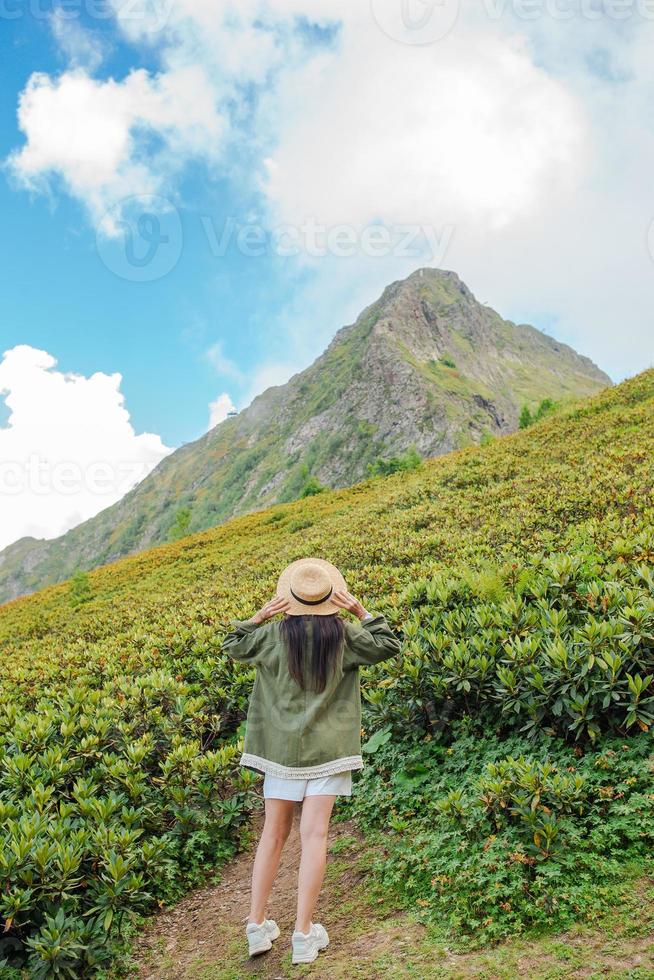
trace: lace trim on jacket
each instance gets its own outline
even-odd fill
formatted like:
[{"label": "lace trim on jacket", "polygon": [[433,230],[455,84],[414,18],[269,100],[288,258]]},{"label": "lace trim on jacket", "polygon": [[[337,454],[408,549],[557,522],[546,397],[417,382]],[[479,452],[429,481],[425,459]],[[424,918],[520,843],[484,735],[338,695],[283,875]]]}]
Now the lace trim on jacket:
[{"label": "lace trim on jacket", "polygon": [[288,767],[249,753],[244,753],[240,760],[240,764],[245,767],[255,769],[269,775],[280,778],[293,779],[307,779],[318,778],[336,774],[347,771],[363,769],[363,761],[361,755],[344,757],[314,766],[298,768]]}]

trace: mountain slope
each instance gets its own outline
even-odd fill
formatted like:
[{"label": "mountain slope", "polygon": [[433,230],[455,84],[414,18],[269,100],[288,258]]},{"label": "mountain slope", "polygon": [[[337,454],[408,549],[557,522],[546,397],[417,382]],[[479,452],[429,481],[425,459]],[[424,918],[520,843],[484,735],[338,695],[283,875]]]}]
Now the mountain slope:
[{"label": "mountain slope", "polygon": [[456,273],[424,268],[386,288],[378,301],[363,311],[355,323],[340,329],[324,354],[285,385],[268,389],[238,416],[226,420],[197,441],[183,447],[162,462],[154,472],[120,502],[54,541],[20,540],[0,554],[0,602],[69,576],[78,567],[90,568],[165,540],[179,507],[191,507],[191,531],[213,526],[232,516],[298,497],[309,475],[331,487],[346,486],[365,476],[369,462],[403,452],[412,445],[426,458],[479,442],[485,434],[502,434],[515,430],[523,403],[533,407],[542,399],[586,396],[610,384],[610,379],[588,359],[530,326],[513,324],[478,302]]},{"label": "mountain slope", "polygon": [[[651,734],[624,716],[631,708],[647,711],[654,661],[651,639],[654,614],[654,370],[513,436],[428,461],[419,469],[241,516],[215,528],[91,572],[87,601],[74,606],[69,585],[60,585],[0,608],[0,794],[6,855],[0,883],[16,915],[5,913],[3,955],[18,972],[43,973],[45,957],[60,955],[75,976],[87,976],[86,962],[103,961],[125,918],[169,902],[241,846],[257,776],[239,768],[241,726],[253,680],[252,666],[235,663],[220,650],[228,620],[247,617],[270,595],[282,566],[303,554],[327,556],[343,569],[349,588],[405,635],[404,656],[364,673],[364,731],[395,736],[369,754],[353,800],[357,822],[379,827],[385,860],[366,883],[399,890],[402,907],[418,908],[451,950],[454,941],[489,940],[595,919],[608,903],[625,898],[643,908],[631,874],[651,872],[654,801]],[[597,739],[561,738],[551,726],[599,724]],[[224,976],[249,975],[241,954],[224,948]],[[465,808],[463,817],[442,811],[449,799]],[[47,918],[61,912],[66,930],[54,931]],[[527,740],[523,727],[534,718],[540,729]],[[559,830],[552,852],[545,833]]]}]

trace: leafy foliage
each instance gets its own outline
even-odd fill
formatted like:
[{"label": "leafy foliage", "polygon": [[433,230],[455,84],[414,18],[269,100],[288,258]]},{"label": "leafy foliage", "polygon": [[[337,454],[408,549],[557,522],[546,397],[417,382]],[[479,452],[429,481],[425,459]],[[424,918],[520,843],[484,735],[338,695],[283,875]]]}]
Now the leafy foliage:
[{"label": "leafy foliage", "polygon": [[319,482],[315,476],[310,476],[306,481],[300,493],[300,497],[303,498],[316,495],[326,490],[327,488]]},{"label": "leafy foliage", "polygon": [[111,679],[101,656],[90,665],[90,674],[105,675],[105,683],[93,687],[87,679],[49,699],[41,699],[37,713],[8,706],[0,729],[2,850],[0,854],[1,908],[6,921],[0,952],[10,954],[24,943],[29,955],[30,976],[76,976],[106,958],[109,933],[120,933],[125,912],[145,910],[157,899],[173,899],[185,884],[200,880],[204,868],[232,855],[246,811],[249,780],[235,773],[237,745],[213,746],[219,719],[214,713],[219,704],[193,694],[191,686],[160,671]]},{"label": "leafy foliage", "polygon": [[377,458],[373,463],[368,464],[368,473],[371,477],[382,476],[388,476],[394,473],[401,472],[406,472],[418,468],[422,462],[422,458],[415,448],[411,447],[402,456],[395,456],[388,459]]},{"label": "leafy foliage", "polygon": [[[632,732],[636,727],[646,732],[654,720],[654,570],[646,565],[599,560],[584,552],[576,555],[553,556],[530,566],[509,565],[496,572],[485,569],[474,575],[453,576],[444,573],[412,583],[402,597],[411,610],[405,619],[406,653],[403,662],[392,666],[387,673],[392,679],[379,698],[383,720],[392,712],[405,725],[427,724],[429,728],[471,713],[496,730],[543,731],[573,739],[596,739],[601,731]],[[654,535],[645,533],[642,540],[648,549],[654,547]]]},{"label": "leafy foliage", "polygon": [[533,423],[533,419],[531,411],[527,405],[524,405],[521,410],[519,418],[519,428],[524,429],[528,427]]},{"label": "leafy foliage", "polygon": [[533,414],[527,404],[522,407],[519,418],[519,428],[524,429],[552,414],[557,409],[557,403],[549,398],[545,398],[538,404],[537,408]]},{"label": "leafy foliage", "polygon": [[642,733],[628,740],[606,737],[601,751],[583,751],[541,734],[529,742],[516,734],[503,739],[484,731],[469,717],[455,724],[450,734],[383,744],[375,753],[347,810],[364,824],[382,832],[387,855],[379,859],[375,869],[381,880],[404,895],[407,903],[422,910],[425,917],[446,926],[461,940],[473,936],[477,944],[522,932],[528,928],[564,928],[577,919],[591,920],[626,891],[629,861],[642,867],[654,842],[654,761],[651,738]]},{"label": "leafy foliage", "polygon": [[[531,430],[342,491],[327,492],[246,517],[89,573],[90,593],[71,616],[71,584],[56,586],[0,609],[0,904],[5,926],[0,943],[0,961],[39,977],[84,976],[97,970],[132,916],[173,898],[239,847],[258,777],[238,768],[241,728],[254,673],[220,653],[228,620],[245,617],[272,594],[281,566],[308,553],[323,555],[342,567],[350,589],[407,634],[402,670],[385,666],[369,671],[365,685],[366,768],[356,802],[362,820],[398,831],[383,876],[456,929],[492,937],[528,925],[565,921],[607,900],[625,860],[638,859],[649,840],[651,718],[654,440],[654,371],[564,411]],[[536,857],[534,831],[519,811],[521,798],[534,799],[541,792],[535,813],[544,826],[546,806],[559,821],[548,854]],[[484,913],[484,896],[500,877],[496,895],[512,909]],[[454,790],[461,791],[459,816],[436,805]],[[606,851],[605,880],[598,877],[601,848]],[[536,863],[506,859],[506,853],[520,853]],[[450,876],[442,889],[430,883],[439,875]]]},{"label": "leafy foliage", "polygon": [[168,534],[169,541],[175,541],[180,539],[188,533],[192,515],[190,507],[183,507],[176,511],[175,517]]},{"label": "leafy foliage", "polygon": [[71,579],[69,589],[70,603],[73,608],[78,607],[92,598],[92,589],[88,575],[85,571],[78,570]]}]

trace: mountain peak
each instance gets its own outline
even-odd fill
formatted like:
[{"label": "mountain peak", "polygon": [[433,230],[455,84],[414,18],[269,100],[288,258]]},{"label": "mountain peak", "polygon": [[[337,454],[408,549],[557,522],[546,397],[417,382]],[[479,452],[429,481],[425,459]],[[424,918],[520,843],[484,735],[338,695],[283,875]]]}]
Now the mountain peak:
[{"label": "mountain peak", "polygon": [[442,302],[455,302],[458,298],[463,297],[474,301],[474,296],[460,278],[456,272],[430,267],[420,267],[404,279],[396,280],[388,285],[377,302],[382,305],[394,301],[400,296],[407,296],[415,293],[420,290],[426,290],[433,294],[433,299],[438,299]]},{"label": "mountain peak", "polygon": [[122,500],[55,541],[25,542],[0,554],[0,601],[69,576],[77,568],[97,565],[167,539],[179,507],[191,508],[190,532],[215,525],[235,515],[299,497],[310,486],[342,487],[365,477],[370,463],[415,449],[424,457],[439,455],[516,429],[522,405],[534,407],[544,398],[561,399],[591,395],[611,381],[587,358],[529,326],[515,324],[479,302],[456,272],[427,267],[388,285],[377,299],[351,324],[341,329],[318,360],[283,385],[267,389],[236,417],[228,418],[196,442],[183,447],[164,460],[152,474]]}]

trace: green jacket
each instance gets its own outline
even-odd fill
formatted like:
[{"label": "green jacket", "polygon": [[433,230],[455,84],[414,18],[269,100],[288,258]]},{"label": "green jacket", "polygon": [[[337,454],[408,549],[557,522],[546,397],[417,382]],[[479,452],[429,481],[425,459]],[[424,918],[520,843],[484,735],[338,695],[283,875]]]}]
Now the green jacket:
[{"label": "green jacket", "polygon": [[[358,625],[344,619],[345,640],[342,654],[322,693],[302,689],[289,675],[286,650],[280,635],[280,620],[261,625],[248,621],[235,623],[223,643],[223,649],[238,661],[257,666],[257,671],[248,711],[244,750],[240,765],[282,778],[316,778],[363,767],[361,752],[361,714],[359,666],[374,664],[396,655],[400,649],[400,643],[381,616],[375,616]],[[307,655],[304,659],[305,665],[310,664],[311,630],[307,628]]]}]

